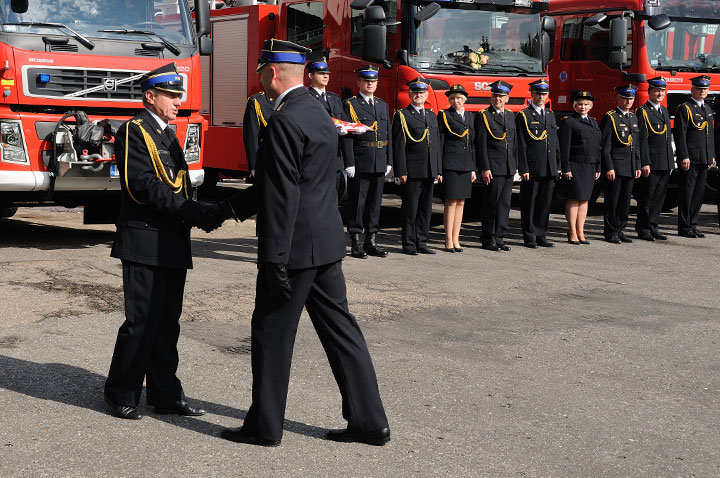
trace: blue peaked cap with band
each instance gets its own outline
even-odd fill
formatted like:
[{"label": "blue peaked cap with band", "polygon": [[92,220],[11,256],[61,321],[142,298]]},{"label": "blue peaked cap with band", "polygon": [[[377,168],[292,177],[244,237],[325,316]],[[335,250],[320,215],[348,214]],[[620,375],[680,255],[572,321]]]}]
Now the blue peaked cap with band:
[{"label": "blue peaked cap with band", "polygon": [[182,76],[178,73],[176,65],[174,62],[158,68],[143,75],[139,80],[140,85],[143,92],[151,88],[174,93],[185,93]]},{"label": "blue peaked cap with band", "polygon": [[615,88],[619,96],[625,98],[635,98],[637,90],[637,87],[631,84],[620,86]]},{"label": "blue peaked cap with band", "polygon": [[702,76],[695,77],[690,80],[693,87],[700,88],[709,88],[711,83],[711,79],[709,76],[705,75],[700,75]]},{"label": "blue peaked cap with band", "polygon": [[256,71],[258,71],[264,66],[269,63],[282,63],[299,64],[304,65],[306,60],[306,54],[311,52],[312,50],[292,42],[272,38],[264,41]]},{"label": "blue peaked cap with band", "polygon": [[429,82],[425,78],[418,77],[414,79],[407,82],[408,87],[411,92],[423,92],[428,91],[428,86]]},{"label": "blue peaked cap with band", "polygon": [[649,88],[653,88],[666,89],[667,85],[667,83],[666,79],[662,76],[657,76],[659,77],[652,78],[646,81],[648,82]]},{"label": "blue peaked cap with band", "polygon": [[505,95],[509,95],[511,90],[513,87],[511,84],[501,80],[499,80],[494,82],[490,84],[491,93],[496,94]]},{"label": "blue peaked cap with band", "polygon": [[359,79],[370,81],[378,81],[378,68],[372,65],[368,65],[364,67],[356,70],[355,71]]},{"label": "blue peaked cap with band", "polygon": [[539,79],[529,84],[529,90],[532,92],[549,92],[549,85],[547,81],[543,79]]},{"label": "blue peaked cap with band", "polygon": [[328,63],[326,61],[324,57],[322,61],[317,61],[308,63],[307,68],[309,73],[331,73],[329,67]]}]

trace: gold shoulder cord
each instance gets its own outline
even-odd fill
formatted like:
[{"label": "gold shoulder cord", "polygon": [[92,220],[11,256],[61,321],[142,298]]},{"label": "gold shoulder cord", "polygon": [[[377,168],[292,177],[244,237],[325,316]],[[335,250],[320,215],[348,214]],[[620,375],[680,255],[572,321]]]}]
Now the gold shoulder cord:
[{"label": "gold shoulder cord", "polygon": [[610,118],[612,122],[615,135],[618,141],[625,146],[631,147],[633,141],[632,134],[631,132],[628,136],[628,140],[627,141],[623,141],[620,137],[617,131],[617,128],[615,120],[612,113],[615,111],[610,111],[606,113]]},{"label": "gold shoulder cord", "polygon": [[525,111],[519,111],[522,116],[525,124],[526,130],[531,139],[535,140],[536,141],[540,141],[545,140],[547,143],[547,139],[548,135],[547,130],[544,130],[542,134],[539,136],[535,136],[530,130],[528,123],[527,118],[524,112]]},{"label": "gold shoulder cord", "polygon": [[427,138],[428,146],[429,144],[429,128],[426,127],[422,137],[417,139],[411,136],[405,117],[401,110],[396,111],[399,115],[402,127],[406,138],[408,138],[412,141],[416,143],[421,142]]},{"label": "gold shoulder cord", "polygon": [[464,132],[461,134],[454,132],[448,123],[445,110],[442,110],[441,113],[442,114],[444,123],[448,131],[453,135],[459,138],[464,138],[466,139],[466,143],[469,143],[469,128],[466,128]]},{"label": "gold shoulder cord", "polygon": [[645,108],[639,108],[642,112],[647,131],[653,134],[658,135],[663,135],[663,134],[667,136],[667,124],[664,124],[663,130],[659,131],[654,129],[650,120],[647,112]]},{"label": "gold shoulder cord", "polygon": [[[179,171],[175,181],[170,180],[164,166],[161,161],[156,145],[152,138],[141,125],[141,120],[135,120],[131,122],[138,126],[142,134],[149,152],[154,170],[158,178],[171,188],[176,195],[182,191],[184,196],[187,200],[188,196],[185,179],[186,173],[184,169]],[[139,204],[144,204],[136,199],[132,194],[129,186],[127,173],[128,155],[128,150],[127,146],[129,131],[129,124],[126,131],[125,174],[126,189],[133,200]]]},{"label": "gold shoulder cord", "polygon": [[500,141],[500,140],[504,140],[506,145],[506,151],[508,148],[507,135],[507,131],[504,132],[502,137],[496,137],[493,133],[489,125],[486,114],[484,113],[488,110],[482,110],[481,112],[486,128],[493,139]]},{"label": "gold shoulder cord", "polygon": [[264,117],[262,113],[262,111],[258,101],[255,99],[253,99],[254,103],[254,106],[258,123],[258,124],[262,125],[263,128],[267,126],[267,122]]},{"label": "gold shoulder cord", "polygon": [[694,122],[692,113],[690,107],[686,104],[684,105],[687,111],[688,117],[689,122],[698,130],[706,130],[706,133],[708,128],[708,124],[707,120],[702,123],[698,125]]},{"label": "gold shoulder cord", "polygon": [[[350,101],[349,98],[346,102],[349,108],[351,118],[353,122],[357,123],[361,123]],[[376,119],[372,125],[365,125],[370,127],[374,131],[375,135],[375,140],[378,141],[378,123]]]}]

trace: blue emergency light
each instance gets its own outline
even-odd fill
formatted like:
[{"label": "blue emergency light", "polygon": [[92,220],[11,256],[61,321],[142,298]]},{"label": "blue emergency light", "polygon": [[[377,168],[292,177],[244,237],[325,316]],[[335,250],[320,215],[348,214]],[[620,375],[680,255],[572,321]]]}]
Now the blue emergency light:
[{"label": "blue emergency light", "polygon": [[38,78],[39,83],[49,83],[50,81],[50,75],[48,74],[40,74],[39,73]]}]

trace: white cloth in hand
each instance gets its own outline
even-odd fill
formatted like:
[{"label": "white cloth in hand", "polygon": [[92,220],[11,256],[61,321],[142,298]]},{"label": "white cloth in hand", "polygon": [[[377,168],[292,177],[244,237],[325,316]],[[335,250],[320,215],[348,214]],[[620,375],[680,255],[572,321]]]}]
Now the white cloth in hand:
[{"label": "white cloth in hand", "polygon": [[385,176],[387,177],[391,175],[393,171],[393,167],[391,165],[387,165],[386,167],[386,171]]},{"label": "white cloth in hand", "polygon": [[353,178],[355,175],[355,166],[349,166],[351,167],[346,167],[345,170],[349,178]]}]

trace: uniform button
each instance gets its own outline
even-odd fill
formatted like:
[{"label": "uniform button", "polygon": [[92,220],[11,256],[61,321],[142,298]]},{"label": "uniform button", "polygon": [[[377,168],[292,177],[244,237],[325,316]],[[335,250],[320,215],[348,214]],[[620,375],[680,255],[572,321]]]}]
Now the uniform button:
[{"label": "uniform button", "polygon": [[282,256],[286,253],[285,251],[281,251],[277,254],[280,256]]}]

